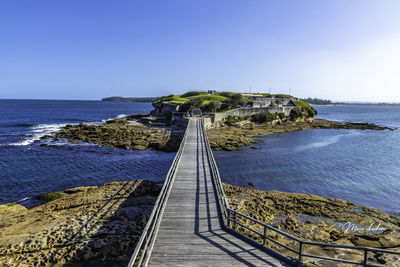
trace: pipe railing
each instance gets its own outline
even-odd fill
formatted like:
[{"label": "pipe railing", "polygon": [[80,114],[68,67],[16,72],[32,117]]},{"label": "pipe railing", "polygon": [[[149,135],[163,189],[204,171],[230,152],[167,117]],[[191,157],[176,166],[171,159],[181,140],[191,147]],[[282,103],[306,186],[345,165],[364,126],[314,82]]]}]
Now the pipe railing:
[{"label": "pipe railing", "polygon": [[181,158],[187,136],[188,129],[186,129],[184,136],[181,143],[178,151],[174,158],[173,162],[167,174],[166,179],[155,203],[151,214],[148,220],[140,238],[137,244],[134,252],[128,264],[128,267],[137,266],[147,266],[154,244],[157,233],[161,220],[171,189],[173,183],[175,179],[176,170]]},{"label": "pipe railing", "polygon": [[[227,198],[224,191],[219,173],[212,151],[210,144],[205,132],[203,119],[201,123],[203,135],[212,175],[216,186],[218,198],[223,216],[224,226],[236,232],[245,237],[254,241],[251,237],[238,229],[238,226],[247,230],[253,233],[261,238],[263,246],[267,246],[267,240],[297,255],[296,261],[298,265],[303,262],[304,257],[326,260],[350,264],[375,267],[381,267],[385,265],[372,264],[368,258],[368,252],[385,254],[400,255],[400,251],[397,251],[360,246],[352,246],[318,242],[303,240],[257,220],[253,218],[230,208]],[[322,256],[304,252],[305,245],[310,246],[315,246],[323,248],[345,249],[363,251],[363,261],[355,261],[329,257]],[[286,238],[298,243],[297,248],[293,248],[268,236],[269,230]],[[262,232],[260,232],[239,222],[239,217],[258,225]],[[282,254],[278,252],[276,253],[282,255]]]},{"label": "pipe railing", "polygon": [[215,159],[213,155],[211,147],[205,131],[204,122],[203,118],[201,121],[201,127],[203,139],[205,144],[208,158],[209,165],[211,169],[212,176],[214,180],[217,191],[218,199],[220,207],[222,212],[224,224],[227,225],[228,223],[228,209],[230,209],[229,203],[225,194],[219,172],[216,163]]}]

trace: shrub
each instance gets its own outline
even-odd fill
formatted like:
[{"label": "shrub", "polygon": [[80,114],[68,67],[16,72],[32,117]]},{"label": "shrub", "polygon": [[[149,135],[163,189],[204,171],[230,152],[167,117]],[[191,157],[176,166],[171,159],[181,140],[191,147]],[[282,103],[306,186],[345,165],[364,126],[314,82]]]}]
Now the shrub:
[{"label": "shrub", "polygon": [[182,112],[192,111],[193,109],[198,108],[200,107],[203,101],[201,99],[195,98],[187,101],[180,106],[179,111]]},{"label": "shrub", "polygon": [[280,105],[284,103],[280,100],[278,99],[274,102],[278,105]]},{"label": "shrub", "polygon": [[270,112],[266,112],[266,113],[255,114],[251,116],[251,121],[259,123],[269,122],[275,119],[276,119],[276,114]]},{"label": "shrub", "polygon": [[284,113],[279,113],[278,116],[280,119],[284,119],[286,117]]},{"label": "shrub", "polygon": [[240,118],[235,116],[230,115],[225,118],[225,122],[229,123],[231,124],[236,123],[242,120]]},{"label": "shrub", "polygon": [[295,108],[291,110],[290,115],[289,115],[291,119],[297,119],[297,118],[302,116],[302,114],[300,110],[296,108]]},{"label": "shrub", "polygon": [[310,107],[307,112],[309,113],[307,114],[311,117],[315,117],[318,113],[317,110],[312,107]]},{"label": "shrub", "polygon": [[222,103],[219,109],[219,111],[226,110],[227,110],[231,109],[231,105],[229,103],[225,102],[223,103]]},{"label": "shrub", "polygon": [[228,98],[231,98],[232,94],[233,95],[237,93],[229,92],[219,92],[218,94],[222,96],[224,96]]},{"label": "shrub", "polygon": [[221,106],[221,102],[217,101],[210,101],[210,102],[202,106],[201,108],[203,112],[217,112],[220,106]]}]

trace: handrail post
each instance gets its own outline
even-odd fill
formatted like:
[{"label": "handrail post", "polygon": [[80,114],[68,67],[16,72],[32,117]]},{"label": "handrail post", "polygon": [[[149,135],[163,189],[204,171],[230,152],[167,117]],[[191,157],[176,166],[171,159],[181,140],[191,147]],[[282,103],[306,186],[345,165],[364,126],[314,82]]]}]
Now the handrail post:
[{"label": "handrail post", "polygon": [[267,233],[267,229],[266,225],[264,225],[264,229],[263,240],[263,245],[266,245],[266,239]]},{"label": "handrail post", "polygon": [[237,233],[237,214],[238,213],[234,212],[234,229]]},{"label": "handrail post", "polygon": [[303,254],[302,256],[304,247],[303,244],[303,243],[301,240],[299,243],[299,259],[298,261],[299,265],[301,264],[303,259]]},{"label": "handrail post", "polygon": [[367,266],[368,258],[368,250],[366,247],[364,250],[364,255],[363,266],[366,267]]}]

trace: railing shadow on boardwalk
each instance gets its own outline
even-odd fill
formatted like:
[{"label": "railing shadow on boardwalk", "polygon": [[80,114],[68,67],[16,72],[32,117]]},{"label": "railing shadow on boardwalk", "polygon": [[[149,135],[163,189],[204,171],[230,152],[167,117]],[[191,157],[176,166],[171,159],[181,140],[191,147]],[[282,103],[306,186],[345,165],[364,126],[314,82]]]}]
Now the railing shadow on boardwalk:
[{"label": "railing shadow on boardwalk", "polygon": [[[66,252],[64,247],[63,253],[70,254],[74,254],[64,266],[83,266],[87,267],[92,266],[101,266],[105,264],[108,266],[126,266],[133,252],[145,226],[147,220],[153,208],[153,205],[160,191],[155,182],[145,181],[132,181],[125,184],[116,192],[99,201],[105,202],[99,207],[97,211],[85,220],[79,230],[73,232],[65,243],[70,245]],[[78,244],[83,243],[84,245],[78,249],[74,248],[74,244]]]},{"label": "railing shadow on boardwalk", "polygon": [[[247,249],[232,241],[224,236],[233,235],[245,242],[249,243],[249,240],[241,237],[237,233],[226,228],[223,223],[222,212],[218,212],[218,227],[216,230],[211,220],[216,218],[211,217],[210,208],[210,196],[208,190],[208,182],[206,178],[206,163],[204,159],[205,155],[203,149],[199,149],[201,142],[201,131],[197,131],[197,151],[198,153],[196,157],[197,162],[196,191],[195,218],[194,233],[202,239],[206,241],[211,245],[219,249],[236,260],[248,266],[256,266],[237,253],[239,252],[232,252],[228,247],[232,246],[239,249],[241,254],[246,254],[262,262],[267,266],[276,266],[275,264],[260,256],[253,252],[261,248],[266,253],[276,257],[281,258],[281,262],[285,264],[289,264],[289,259],[278,255],[268,248],[258,246],[258,244],[252,243],[252,249]],[[200,203],[200,193],[201,171],[203,174],[204,179],[205,201],[207,215],[204,219],[200,217],[200,205],[204,203]],[[214,189],[213,196],[215,198],[218,210],[221,211],[220,203],[217,201],[218,197],[214,179],[210,179]],[[208,230],[204,231],[200,231],[200,222],[206,220],[207,220],[207,226]],[[229,243],[231,246],[224,246],[219,242]],[[212,239],[209,237],[217,238],[218,241]],[[200,163],[202,163],[202,170],[200,170]],[[208,161],[208,156],[206,154],[207,159]]]}]

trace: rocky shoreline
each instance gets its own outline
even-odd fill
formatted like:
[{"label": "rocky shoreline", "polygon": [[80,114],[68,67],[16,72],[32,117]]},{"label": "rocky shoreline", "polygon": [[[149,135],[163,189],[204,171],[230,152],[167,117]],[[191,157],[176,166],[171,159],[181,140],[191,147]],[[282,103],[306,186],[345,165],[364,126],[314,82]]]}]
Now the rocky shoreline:
[{"label": "rocky shoreline", "polygon": [[293,121],[289,120],[282,121],[278,120],[265,123],[254,123],[247,120],[234,123],[225,123],[207,130],[207,133],[211,147],[215,150],[224,150],[228,151],[237,150],[242,150],[244,146],[249,146],[258,142],[253,138],[258,136],[279,133],[305,130],[312,129],[335,129],[358,130],[394,130],[394,129],[369,123],[353,123],[349,122],[343,123],[335,121],[331,121],[322,119],[304,118]]},{"label": "rocky shoreline", "polygon": [[[179,148],[185,129],[168,127],[168,123],[164,117],[153,117],[148,114],[137,114],[109,121],[105,124],[101,125],[88,125],[82,123],[78,125],[68,125],[58,132],[55,132],[53,136],[44,136],[41,140],[51,138],[56,141],[60,139],[67,139],[72,143],[86,142],[108,147],[115,148],[142,150],[149,149],[168,152],[176,152]],[[258,142],[253,138],[262,135],[311,129],[383,130],[394,130],[390,128],[368,123],[353,123],[349,122],[345,123],[320,119],[306,118],[300,118],[294,121],[288,119],[282,120],[276,120],[264,123],[255,123],[248,120],[243,120],[236,123],[222,123],[207,129],[207,133],[212,149],[217,150],[240,150],[244,147]],[[46,146],[49,144],[43,143],[42,146]]]},{"label": "rocky shoreline", "polygon": [[[136,180],[129,182],[114,182],[100,186],[79,187],[41,196],[52,200],[36,207],[29,209],[13,203],[0,205],[0,266],[56,266],[76,263],[110,261],[127,262],[130,257],[145,225],[161,187],[160,183],[142,180]],[[309,240],[342,244],[368,246],[400,250],[400,220],[377,209],[359,206],[347,201],[311,195],[262,190],[223,184],[231,206],[235,209],[301,238]],[[379,225],[386,229],[378,233],[372,233],[361,228],[348,230],[348,223],[366,227]],[[370,255],[374,259],[383,264],[395,264],[387,255]],[[290,241],[281,236],[271,232],[270,237],[285,243],[291,247]],[[322,255],[336,255],[334,251],[320,248],[313,252]],[[355,253],[350,255],[352,259],[357,259],[361,256]],[[250,222],[240,221],[252,227]],[[279,250],[279,247],[269,244],[273,248]]]},{"label": "rocky shoreline", "polygon": [[82,123],[78,125],[68,125],[58,132],[55,132],[54,136],[45,136],[43,139],[53,138],[55,140],[66,138],[72,143],[84,142],[93,143],[101,146],[105,146],[113,148],[118,148],[140,150],[150,149],[168,152],[174,152],[178,150],[180,144],[184,134],[184,129],[175,129],[163,127],[156,123],[150,124],[144,122],[144,118],[149,114],[137,114],[109,121],[105,124],[101,125],[88,125]]}]

